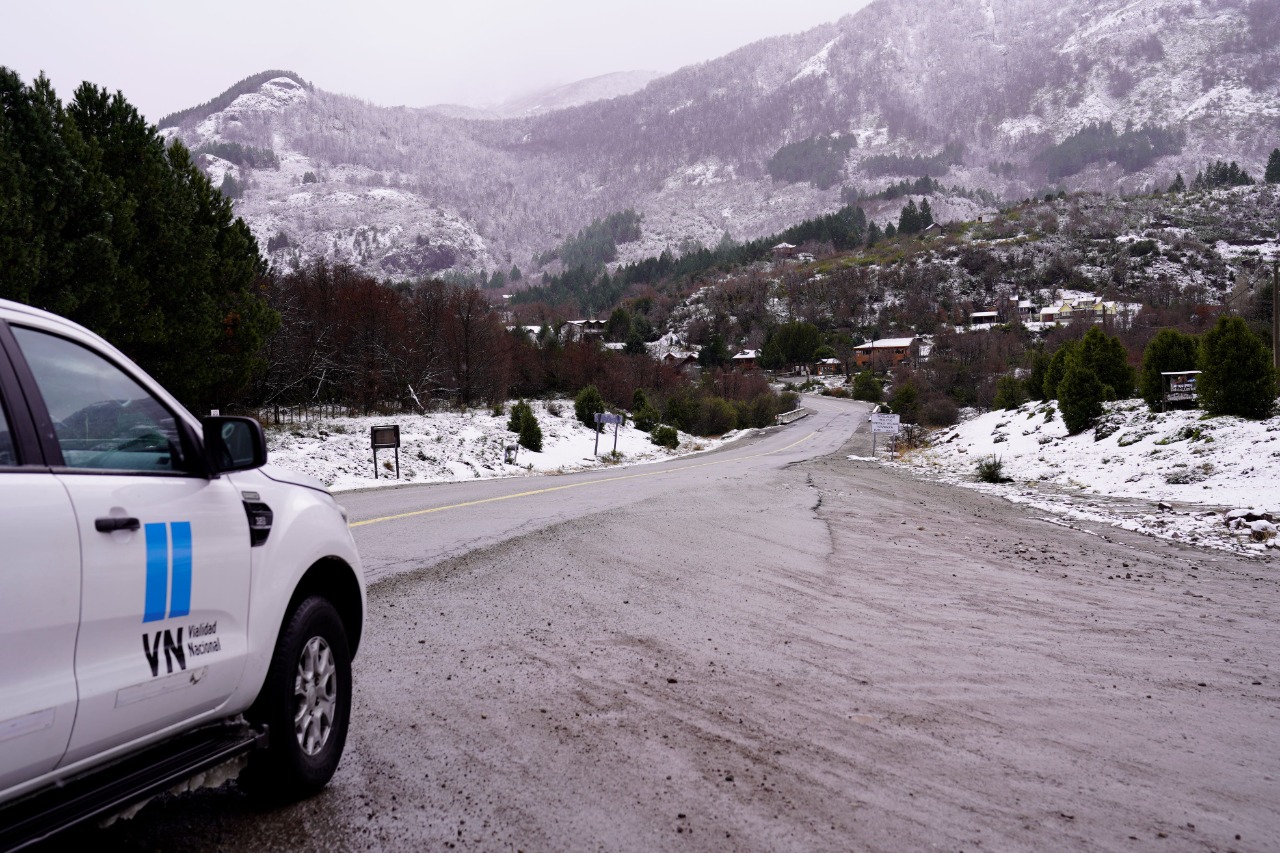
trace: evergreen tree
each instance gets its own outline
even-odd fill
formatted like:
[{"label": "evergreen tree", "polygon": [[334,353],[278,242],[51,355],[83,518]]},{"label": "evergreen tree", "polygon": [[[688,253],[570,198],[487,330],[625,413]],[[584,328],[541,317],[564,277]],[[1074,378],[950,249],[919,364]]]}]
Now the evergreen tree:
[{"label": "evergreen tree", "polygon": [[913,198],[901,210],[897,229],[900,234],[904,236],[912,235],[918,233],[922,229],[920,212],[917,207]]},{"label": "evergreen tree", "polygon": [[584,425],[596,430],[598,426],[594,420],[594,415],[605,411],[604,401],[598,389],[593,385],[588,385],[579,391],[575,399],[575,417]]},{"label": "evergreen tree", "polygon": [[698,364],[705,369],[720,367],[730,361],[731,355],[722,335],[715,334],[706,345],[700,348],[698,356]]},{"label": "evergreen tree", "polygon": [[889,404],[893,412],[899,415],[902,422],[912,424],[919,422],[919,412],[920,406],[918,390],[913,382],[909,380],[896,385],[890,399]]},{"label": "evergreen tree", "polygon": [[884,235],[886,239],[892,240],[898,235],[899,231],[892,222],[886,224]]},{"label": "evergreen tree", "polygon": [[518,266],[513,264],[509,273],[508,276],[509,281],[513,283],[521,280],[522,274]]},{"label": "evergreen tree", "polygon": [[1268,159],[1265,171],[1264,180],[1267,184],[1275,184],[1280,183],[1280,147],[1272,151]]},{"label": "evergreen tree", "polygon": [[993,408],[1006,410],[1015,409],[1022,405],[1027,400],[1024,384],[1020,379],[1011,375],[1000,376],[996,383],[995,394],[993,402]]},{"label": "evergreen tree", "polygon": [[1248,327],[1242,317],[1224,316],[1200,338],[1200,363],[1202,372],[1198,378],[1197,394],[1203,407],[1211,414],[1260,419],[1268,417],[1273,409],[1277,393],[1277,379],[1268,347]]},{"label": "evergreen tree", "polygon": [[1026,393],[1031,400],[1053,399],[1046,394],[1046,376],[1051,358],[1045,351],[1041,345],[1031,352],[1031,370],[1026,382]]},{"label": "evergreen tree", "polygon": [[865,246],[871,247],[877,244],[883,236],[880,228],[874,220],[867,225]]},{"label": "evergreen tree", "polygon": [[922,231],[934,224],[933,215],[927,198],[922,200],[919,210],[920,231]]},{"label": "evergreen tree", "polygon": [[256,243],[245,223],[233,216],[231,204],[194,165],[185,146],[166,143],[124,97],[83,83],[65,108],[43,76],[27,88],[13,72],[0,68],[0,295],[67,316],[107,338],[195,410],[224,403],[247,383],[262,345],[278,324],[278,316],[267,307],[258,283],[266,271]]},{"label": "evergreen tree", "polygon": [[870,370],[858,372],[854,378],[852,395],[854,399],[879,403],[883,397],[883,387]]},{"label": "evergreen tree", "polygon": [[1094,371],[1086,365],[1078,352],[1074,352],[1066,358],[1065,372],[1058,386],[1058,400],[1063,421],[1070,435],[1074,435],[1084,431],[1103,413],[1103,385]]},{"label": "evergreen tree", "polygon": [[532,415],[532,410],[530,405],[522,399],[513,404],[509,416],[507,427],[508,431],[519,433],[523,424],[525,417]]},{"label": "evergreen tree", "polygon": [[1103,400],[1128,399],[1136,383],[1134,372],[1128,363],[1126,350],[1117,337],[1108,335],[1096,326],[1088,331],[1080,343],[1078,352],[1083,364],[1093,372],[1103,386]]},{"label": "evergreen tree", "polygon": [[1170,193],[1181,193],[1186,191],[1186,185],[1184,179],[1180,171],[1177,172],[1174,180],[1167,191]]},{"label": "evergreen tree", "polygon": [[1075,340],[1067,340],[1053,353],[1044,372],[1044,384],[1042,389],[1045,400],[1059,400],[1058,387],[1065,374],[1068,359],[1080,344]]},{"label": "evergreen tree", "polygon": [[543,437],[540,426],[530,407],[526,406],[523,415],[519,431],[518,444],[533,452],[541,452]]},{"label": "evergreen tree", "polygon": [[1144,350],[1140,381],[1141,396],[1152,411],[1159,411],[1163,406],[1164,387],[1162,373],[1194,370],[1198,362],[1198,343],[1196,337],[1167,328],[1159,330]]}]

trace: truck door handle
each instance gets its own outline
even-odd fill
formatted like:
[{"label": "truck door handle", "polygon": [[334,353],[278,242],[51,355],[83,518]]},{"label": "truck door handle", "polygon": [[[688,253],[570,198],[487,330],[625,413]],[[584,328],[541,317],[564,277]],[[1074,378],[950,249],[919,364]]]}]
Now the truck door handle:
[{"label": "truck door handle", "polygon": [[137,518],[127,517],[107,517],[95,519],[95,529],[100,532],[110,532],[120,530],[136,531],[140,529],[140,523]]}]

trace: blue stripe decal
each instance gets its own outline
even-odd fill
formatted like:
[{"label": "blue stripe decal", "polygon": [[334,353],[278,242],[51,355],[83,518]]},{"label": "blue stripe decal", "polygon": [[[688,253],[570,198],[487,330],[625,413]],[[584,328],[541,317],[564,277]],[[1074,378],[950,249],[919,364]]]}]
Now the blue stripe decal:
[{"label": "blue stripe decal", "polygon": [[167,601],[168,571],[169,567],[168,538],[165,523],[145,524],[146,560],[146,590],[143,623],[165,619],[165,608]]},{"label": "blue stripe decal", "polygon": [[192,576],[192,538],[190,522],[173,522],[171,525],[173,574],[169,618],[188,616],[190,607]]}]

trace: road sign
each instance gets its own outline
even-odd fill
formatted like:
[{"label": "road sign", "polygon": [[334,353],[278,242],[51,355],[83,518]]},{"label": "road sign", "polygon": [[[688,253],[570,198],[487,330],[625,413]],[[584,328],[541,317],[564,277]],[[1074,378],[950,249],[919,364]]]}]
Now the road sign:
[{"label": "road sign", "polygon": [[899,414],[875,413],[870,416],[871,420],[873,434],[882,434],[897,435],[900,430],[900,418]]},{"label": "road sign", "polygon": [[622,416],[610,413],[594,413],[594,420],[596,424],[611,424],[618,425],[623,422]]}]

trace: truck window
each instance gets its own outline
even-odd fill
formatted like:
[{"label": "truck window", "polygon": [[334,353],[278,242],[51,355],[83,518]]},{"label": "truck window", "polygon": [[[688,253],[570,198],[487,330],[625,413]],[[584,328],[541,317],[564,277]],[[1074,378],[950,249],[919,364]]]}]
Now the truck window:
[{"label": "truck window", "polygon": [[50,334],[21,327],[12,328],[49,411],[66,466],[71,468],[156,473],[184,471],[182,444],[174,415],[121,369],[84,346]]}]

